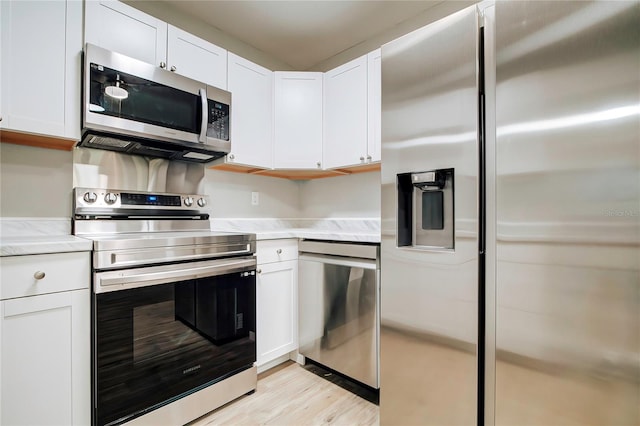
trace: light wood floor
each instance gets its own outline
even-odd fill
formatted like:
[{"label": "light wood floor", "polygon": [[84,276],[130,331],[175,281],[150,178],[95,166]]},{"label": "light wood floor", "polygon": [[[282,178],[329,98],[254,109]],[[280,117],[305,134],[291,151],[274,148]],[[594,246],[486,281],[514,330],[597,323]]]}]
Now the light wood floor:
[{"label": "light wood floor", "polygon": [[293,425],[297,426],[314,425],[379,425],[379,410],[377,406],[307,371],[301,366],[293,362],[288,362],[259,375],[257,390],[254,394],[242,397],[192,422],[188,426],[221,425],[246,426],[257,425]]}]

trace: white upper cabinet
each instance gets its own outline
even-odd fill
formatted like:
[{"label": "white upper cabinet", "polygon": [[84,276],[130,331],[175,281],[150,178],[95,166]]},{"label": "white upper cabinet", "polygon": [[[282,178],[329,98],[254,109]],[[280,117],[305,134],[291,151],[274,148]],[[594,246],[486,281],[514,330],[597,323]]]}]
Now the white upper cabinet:
[{"label": "white upper cabinet", "polygon": [[103,0],[105,1],[88,0],[86,4],[85,17],[85,42],[93,44],[160,67],[223,89],[227,89],[227,54],[226,50],[171,25],[119,1]]},{"label": "white upper cabinet", "polygon": [[219,88],[227,89],[227,51],[224,49],[171,25],[168,25],[167,58],[167,65],[169,70]]},{"label": "white upper cabinet", "polygon": [[231,163],[268,168],[273,168],[273,72],[267,69],[229,52],[228,57],[228,89],[232,94],[231,123],[231,151],[226,158],[227,163]]},{"label": "white upper cabinet", "polygon": [[274,99],[274,169],[322,169],[322,124],[323,74],[316,72],[275,72]]},{"label": "white upper cabinet", "polygon": [[377,49],[367,55],[368,67],[368,129],[367,158],[368,162],[377,162],[381,161],[381,49]]},{"label": "white upper cabinet", "polygon": [[323,143],[324,167],[328,169],[333,168],[360,165],[380,161],[381,107],[381,49],[377,50],[351,61],[324,74],[324,138]]},{"label": "white upper cabinet", "polygon": [[163,68],[166,67],[167,45],[167,23],[118,1],[104,1],[88,0],[85,4],[85,42],[90,43]]},{"label": "white upper cabinet", "polygon": [[367,154],[367,57],[366,55],[349,62],[324,74],[324,131],[323,138],[324,168],[328,169],[343,166],[361,164],[365,163]]},{"label": "white upper cabinet", "polygon": [[51,1],[0,1],[1,29],[1,61],[2,65],[1,84],[1,128],[72,139],[80,139],[80,71],[82,44],[82,3],[78,1],[55,0]]}]

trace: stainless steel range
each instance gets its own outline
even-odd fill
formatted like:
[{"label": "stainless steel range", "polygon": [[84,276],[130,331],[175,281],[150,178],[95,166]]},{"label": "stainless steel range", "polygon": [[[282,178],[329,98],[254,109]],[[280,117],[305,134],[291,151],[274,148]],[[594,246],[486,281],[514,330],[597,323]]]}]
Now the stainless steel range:
[{"label": "stainless steel range", "polygon": [[175,194],[88,188],[74,188],[74,235],[93,240],[92,350],[93,373],[93,425],[136,424],[184,424],[256,388],[255,293],[256,274],[255,235],[212,232],[207,214],[202,211],[209,201],[207,196],[191,194]]}]

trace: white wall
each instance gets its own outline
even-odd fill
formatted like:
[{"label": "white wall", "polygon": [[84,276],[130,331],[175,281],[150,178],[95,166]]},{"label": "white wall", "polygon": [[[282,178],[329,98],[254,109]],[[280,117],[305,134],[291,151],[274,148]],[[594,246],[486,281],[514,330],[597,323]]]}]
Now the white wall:
[{"label": "white wall", "polygon": [[374,50],[389,42],[398,38],[404,35],[471,5],[477,3],[477,1],[469,0],[458,0],[454,1],[444,1],[415,16],[400,23],[388,30],[386,30],[371,38],[317,64],[306,71],[312,71],[325,72]]},{"label": "white wall", "polygon": [[[300,213],[299,182],[285,179],[213,170],[209,169],[205,171],[205,192],[211,199],[211,218],[298,218]],[[251,195],[254,191],[259,193],[259,205],[251,205]]]},{"label": "white wall", "polygon": [[[380,218],[380,173],[376,172],[306,181],[295,181],[279,178],[219,171],[207,169],[205,173],[204,192],[211,197],[211,213],[214,218]],[[73,156],[71,152],[0,143],[0,217],[72,217]],[[251,205],[251,194],[254,190],[259,193],[259,206]]]},{"label": "white wall", "polygon": [[300,182],[300,218],[380,218],[380,172],[369,172],[358,174],[306,181]]},{"label": "white wall", "polygon": [[[159,1],[122,0],[127,4],[213,43],[249,60],[272,70],[293,70],[291,66],[250,45],[243,42],[198,19],[177,10],[169,4]],[[322,61],[305,71],[327,71],[378,48],[388,42],[477,2],[477,0],[457,0],[455,1],[443,1],[419,14],[398,24],[389,30],[385,30],[373,37],[334,56]]]},{"label": "white wall", "polygon": [[292,70],[291,66],[245,43],[234,37],[228,35],[218,29],[207,24],[174,8],[170,4],[160,1],[123,0],[123,2],[146,13],[217,45],[242,57],[269,69],[276,70]]},{"label": "white wall", "polygon": [[72,167],[73,157],[72,152],[17,145],[6,143],[0,143],[0,217],[71,217],[72,203]]}]

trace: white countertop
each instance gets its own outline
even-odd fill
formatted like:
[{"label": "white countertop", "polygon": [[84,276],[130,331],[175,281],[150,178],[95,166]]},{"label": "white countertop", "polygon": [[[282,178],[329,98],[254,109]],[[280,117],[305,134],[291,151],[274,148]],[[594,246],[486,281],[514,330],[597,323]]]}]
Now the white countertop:
[{"label": "white countertop", "polygon": [[256,240],[265,240],[289,238],[311,239],[337,241],[363,242],[376,243],[380,243],[380,233],[374,233],[351,232],[339,231],[320,230],[308,228],[292,228],[283,230],[259,232],[252,231],[256,234]]},{"label": "white countertop", "polygon": [[230,218],[228,219],[212,219],[211,223],[213,231],[235,231],[252,233],[256,234],[256,239],[261,240],[292,238],[378,243],[381,241],[380,232],[380,219],[365,218],[313,219],[277,219],[243,218],[236,219]]},{"label": "white countertop", "polygon": [[[213,219],[211,230],[255,233],[258,240],[291,238],[380,243],[379,221],[372,219]],[[70,219],[62,218],[1,218],[0,223],[0,256],[12,256],[84,251],[91,251],[93,243],[89,240],[70,235]]]},{"label": "white countertop", "polygon": [[92,241],[70,235],[50,235],[48,236],[24,236],[0,237],[0,256],[8,256],[27,255],[57,253],[83,251],[92,251]]},{"label": "white countertop", "polygon": [[71,218],[40,218],[18,217],[16,218],[0,218],[0,256],[14,256],[83,251],[92,251],[92,241],[71,235]]}]

